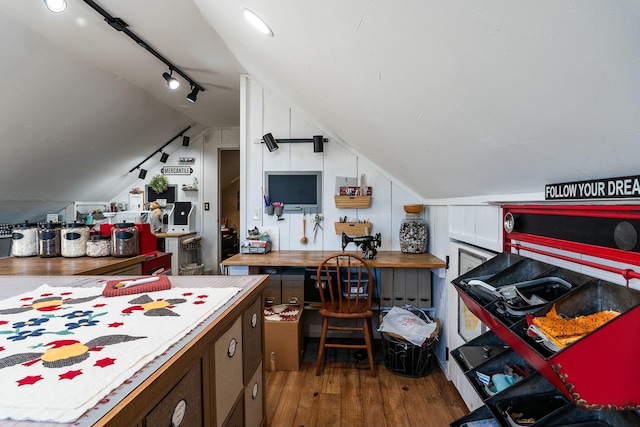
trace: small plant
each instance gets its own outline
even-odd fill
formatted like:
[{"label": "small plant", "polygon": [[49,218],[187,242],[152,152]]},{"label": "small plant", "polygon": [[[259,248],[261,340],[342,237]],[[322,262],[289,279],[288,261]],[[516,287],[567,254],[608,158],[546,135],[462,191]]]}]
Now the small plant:
[{"label": "small plant", "polygon": [[159,174],[153,176],[150,181],[150,187],[158,194],[162,193],[167,190],[169,183],[168,179],[165,175]]}]

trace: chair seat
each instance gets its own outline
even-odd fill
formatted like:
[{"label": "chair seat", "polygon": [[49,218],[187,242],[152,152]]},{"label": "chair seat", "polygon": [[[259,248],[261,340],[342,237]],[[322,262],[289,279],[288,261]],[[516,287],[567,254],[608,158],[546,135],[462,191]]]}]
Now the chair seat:
[{"label": "chair seat", "polygon": [[336,318],[345,318],[358,319],[369,318],[373,316],[373,311],[367,308],[366,302],[360,302],[357,307],[351,307],[350,306],[351,310],[347,312],[338,310],[334,305],[319,309],[319,315]]}]

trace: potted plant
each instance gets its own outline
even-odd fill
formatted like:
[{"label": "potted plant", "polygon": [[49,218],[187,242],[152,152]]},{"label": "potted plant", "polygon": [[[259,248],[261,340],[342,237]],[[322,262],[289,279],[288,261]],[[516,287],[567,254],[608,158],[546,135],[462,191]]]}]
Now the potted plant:
[{"label": "potted plant", "polygon": [[158,194],[160,194],[167,190],[169,183],[168,179],[165,175],[159,174],[152,176],[149,186]]}]

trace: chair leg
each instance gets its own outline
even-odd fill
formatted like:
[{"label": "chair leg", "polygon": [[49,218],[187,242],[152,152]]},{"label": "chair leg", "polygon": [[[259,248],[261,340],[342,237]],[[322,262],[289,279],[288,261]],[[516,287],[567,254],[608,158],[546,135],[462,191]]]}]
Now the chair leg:
[{"label": "chair leg", "polygon": [[368,318],[363,320],[363,326],[365,342],[366,343],[369,365],[372,377],[376,378],[376,373],[373,356],[373,346],[372,327],[371,320],[372,319]]},{"label": "chair leg", "polygon": [[328,318],[324,317],[323,320],[322,330],[321,335],[318,353],[318,357],[316,369],[316,376],[320,375],[322,366],[323,359],[323,355],[325,347],[326,338],[328,327]]}]

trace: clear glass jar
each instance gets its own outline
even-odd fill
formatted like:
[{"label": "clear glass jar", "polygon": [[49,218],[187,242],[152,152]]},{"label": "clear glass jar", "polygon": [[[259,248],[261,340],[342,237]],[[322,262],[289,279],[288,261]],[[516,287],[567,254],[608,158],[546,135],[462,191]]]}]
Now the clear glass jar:
[{"label": "clear glass jar", "polygon": [[61,253],[63,257],[81,257],[86,255],[86,247],[90,232],[89,227],[83,223],[79,223],[74,221],[75,222],[64,224],[61,230]]},{"label": "clear glass jar", "polygon": [[131,257],[139,254],[138,234],[138,230],[134,223],[119,223],[114,225],[111,231],[111,255],[115,257]]},{"label": "clear glass jar", "polygon": [[407,208],[405,207],[406,214],[405,218],[401,221],[399,235],[401,252],[406,253],[423,253],[427,252],[428,240],[428,232],[427,223],[421,216],[421,212],[407,212]]},{"label": "clear glass jar", "polygon": [[57,257],[61,256],[61,225],[58,223],[48,222],[40,227],[38,230],[38,255],[41,257]]},{"label": "clear glass jar", "polygon": [[91,235],[87,242],[87,246],[86,255],[90,257],[102,257],[111,255],[111,237],[107,235]]},{"label": "clear glass jar", "polygon": [[24,223],[15,225],[12,231],[12,255],[16,257],[25,257],[36,256],[38,253],[38,243],[37,228],[36,224],[25,222]]}]

